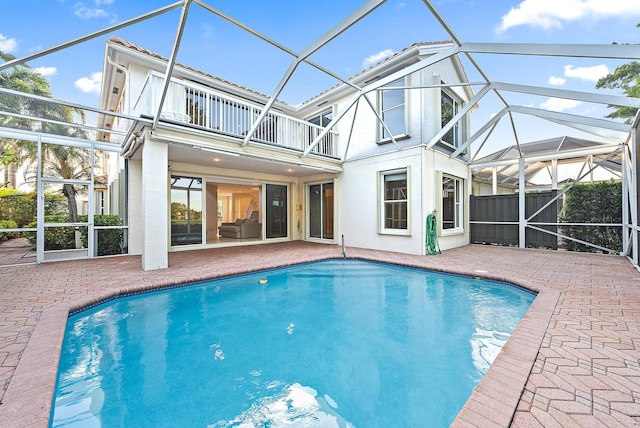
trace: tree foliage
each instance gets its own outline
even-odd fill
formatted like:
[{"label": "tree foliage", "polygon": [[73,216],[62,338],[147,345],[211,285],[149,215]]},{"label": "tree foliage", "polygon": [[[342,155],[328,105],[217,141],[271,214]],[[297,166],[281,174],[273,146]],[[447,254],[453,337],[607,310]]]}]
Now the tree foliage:
[{"label": "tree foliage", "polygon": [[[606,76],[599,79],[596,84],[597,89],[607,88],[608,89],[621,89],[626,96],[640,98],[640,62],[633,61],[619,66],[611,73]],[[625,119],[625,123],[630,123],[636,115],[637,109],[632,107],[609,105],[613,111],[605,117],[617,119]],[[640,28],[640,23],[635,26]]]},{"label": "tree foliage", "polygon": [[[47,100],[53,97],[49,81],[45,77],[25,65],[0,72],[0,86],[13,91],[37,96],[38,98],[22,96],[14,93],[0,93],[0,111],[18,115],[0,114],[0,126],[31,130],[51,134],[82,138],[88,138],[87,134],[82,128],[74,126],[77,118],[82,124],[86,120],[84,111]],[[41,160],[44,176],[73,180],[88,180],[91,175],[89,153],[85,150],[67,146],[49,144],[42,145]],[[38,146],[36,142],[10,139],[2,139],[3,164],[7,165],[7,181],[15,188],[15,180],[16,163],[26,167],[25,179],[35,181],[37,174],[36,168],[38,161]],[[70,218],[74,222],[78,221],[76,197],[80,188],[72,184],[65,183],[62,187],[62,194],[67,198]]]},{"label": "tree foliage", "polygon": [[[640,98],[640,63],[633,61],[617,67],[613,72],[598,80],[595,88],[622,89],[626,96]],[[622,106],[615,106],[609,105],[614,110],[605,117],[612,118],[624,119],[628,124],[635,116],[637,109],[632,107]]]}]

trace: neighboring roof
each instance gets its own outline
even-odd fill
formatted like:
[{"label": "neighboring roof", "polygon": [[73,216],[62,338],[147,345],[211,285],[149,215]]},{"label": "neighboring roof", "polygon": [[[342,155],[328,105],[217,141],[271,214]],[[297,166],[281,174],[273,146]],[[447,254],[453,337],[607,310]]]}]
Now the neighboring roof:
[{"label": "neighboring roof", "polygon": [[[520,150],[524,157],[536,157],[535,162],[528,162],[525,168],[525,180],[529,186],[531,181],[542,169],[548,168],[550,161],[545,161],[543,157],[548,156],[550,160],[556,153],[578,151],[582,149],[589,149],[601,146],[610,150],[611,145],[589,140],[566,136],[553,138],[520,144]],[[491,182],[493,172],[491,167],[474,168],[473,164],[484,165],[499,161],[512,161],[520,159],[520,153],[516,144],[495,152],[474,161],[471,165],[475,181]],[[500,184],[517,188],[519,183],[518,173],[519,169],[519,163],[498,166],[497,179]],[[621,158],[620,153],[605,160],[609,155],[605,153],[592,155],[593,162],[610,171],[621,172]],[[562,163],[570,164],[584,161],[585,155],[577,154],[573,157],[563,158]]]},{"label": "neighboring roof", "polygon": [[598,142],[568,136],[564,136],[520,144],[520,151],[519,150],[517,145],[513,145],[490,154],[474,161],[474,163],[486,163],[491,161],[504,160],[514,160],[520,158],[520,152],[526,157],[557,153],[557,152],[596,147],[603,144]]}]

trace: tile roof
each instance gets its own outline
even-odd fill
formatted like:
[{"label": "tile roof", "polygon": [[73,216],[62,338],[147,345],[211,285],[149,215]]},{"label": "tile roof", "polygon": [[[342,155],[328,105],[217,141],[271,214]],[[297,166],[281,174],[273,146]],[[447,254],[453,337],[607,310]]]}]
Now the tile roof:
[{"label": "tile roof", "polygon": [[[453,40],[443,41],[421,42],[414,43],[410,46],[399,51],[351,77],[347,79],[351,81],[359,77],[381,65],[387,63],[407,51],[424,46],[441,46],[453,43]],[[179,67],[201,75],[204,77],[215,80],[222,83],[265,98],[269,98],[269,96],[253,89],[202,71],[181,63],[175,62]],[[161,55],[114,35],[109,38],[109,41],[134,50],[147,55],[167,62],[169,59]],[[344,84],[340,83],[332,87],[301,103],[300,105],[305,105],[321,96]],[[279,99],[278,102],[291,106],[292,105]]]}]

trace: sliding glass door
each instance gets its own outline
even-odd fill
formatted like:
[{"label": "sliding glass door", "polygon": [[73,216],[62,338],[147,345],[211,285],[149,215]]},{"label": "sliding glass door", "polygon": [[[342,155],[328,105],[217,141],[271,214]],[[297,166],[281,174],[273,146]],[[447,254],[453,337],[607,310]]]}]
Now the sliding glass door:
[{"label": "sliding glass door", "polygon": [[177,176],[171,175],[171,246],[194,244],[202,244],[202,179],[189,177]]}]

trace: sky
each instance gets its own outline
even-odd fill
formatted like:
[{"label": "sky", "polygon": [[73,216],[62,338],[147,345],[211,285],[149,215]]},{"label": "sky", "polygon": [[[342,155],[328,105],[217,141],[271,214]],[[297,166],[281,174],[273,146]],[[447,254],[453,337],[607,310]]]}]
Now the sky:
[{"label": "sky", "polygon": [[[432,0],[432,4],[462,42],[574,43],[603,44],[620,43],[640,43],[640,0]],[[0,50],[21,57],[74,39],[174,3],[168,0],[3,0],[1,7]],[[192,3],[178,56],[179,62],[271,95],[292,60],[291,56],[210,13],[196,4]],[[421,0],[389,0],[313,55],[312,60],[344,78],[352,76],[416,42],[447,40],[451,38]],[[179,9],[29,62],[30,66],[42,72],[50,80],[55,98],[97,107],[106,40],[113,34],[166,57],[170,55],[180,16]],[[304,49],[362,5],[365,1],[335,0],[312,2],[293,0],[207,0],[207,4],[297,52]],[[475,54],[474,58],[487,76],[494,81],[594,92],[596,81],[627,61],[616,60],[534,57]],[[335,85],[338,81],[305,64],[299,67],[279,98],[297,104]],[[604,106],[550,98],[509,94],[505,97],[510,103],[599,118],[611,111]],[[521,143],[568,134],[589,139],[593,136],[535,119],[513,115]],[[471,116],[472,133],[504,107],[496,96],[487,96]],[[514,143],[510,122],[502,120],[482,154]],[[480,81],[481,77],[468,61],[463,60],[470,81]]]}]

